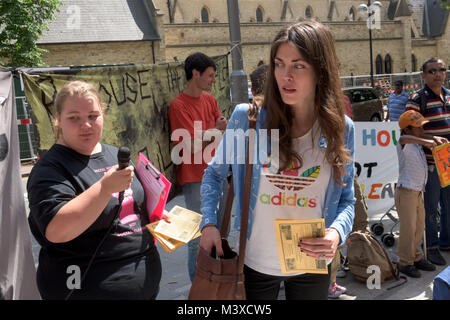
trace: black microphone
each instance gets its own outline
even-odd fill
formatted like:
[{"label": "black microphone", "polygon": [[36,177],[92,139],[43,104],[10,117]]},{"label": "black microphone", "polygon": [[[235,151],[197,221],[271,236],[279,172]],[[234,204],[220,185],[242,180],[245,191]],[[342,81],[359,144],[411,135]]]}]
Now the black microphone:
[{"label": "black microphone", "polygon": [[[119,150],[117,155],[119,168],[118,169],[118,170],[122,170],[127,167],[129,166],[130,160],[130,149],[126,147],[121,147]],[[124,196],[124,191],[121,191],[119,194],[119,203],[122,203]]]}]

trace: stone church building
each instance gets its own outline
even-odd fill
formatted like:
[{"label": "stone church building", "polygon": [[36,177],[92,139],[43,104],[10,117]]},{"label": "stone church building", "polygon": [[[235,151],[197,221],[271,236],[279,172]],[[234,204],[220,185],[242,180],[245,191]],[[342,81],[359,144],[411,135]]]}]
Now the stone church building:
[{"label": "stone church building", "polygon": [[[367,4],[367,1],[335,0],[246,0],[239,2],[244,68],[247,74],[259,64],[268,62],[271,40],[281,27],[302,18],[313,18],[329,26],[335,38],[336,47],[341,66],[341,76],[366,74],[370,73],[369,56],[369,30],[367,24],[367,12],[357,10],[360,4]],[[374,74],[419,71],[423,62],[431,56],[440,56],[450,63],[450,24],[448,20],[449,12],[440,7],[440,1],[432,0],[387,0],[381,1],[380,16],[380,28],[372,30]],[[227,0],[154,0],[155,6],[163,16],[164,36],[162,45],[165,49],[166,61],[182,60],[192,52],[202,51],[210,55],[223,54],[230,49],[229,38]]]},{"label": "stone church building", "polygon": [[[43,58],[49,66],[120,64],[128,63],[141,64],[182,61],[191,53],[201,51],[209,55],[221,55],[230,51],[227,0],[63,0],[59,13],[39,41],[39,46],[50,51]],[[367,24],[367,12],[358,11],[358,6],[367,0],[241,0],[239,3],[242,45],[245,72],[249,74],[258,64],[267,63],[271,42],[276,33],[285,25],[306,18],[316,19],[329,26],[334,36],[341,67],[341,76],[369,74],[369,30]],[[423,61],[433,56],[440,56],[450,65],[450,34],[449,11],[440,7],[440,0],[380,0],[382,5],[379,11],[379,28],[372,30],[373,42],[373,62],[375,74],[419,71]]]}]

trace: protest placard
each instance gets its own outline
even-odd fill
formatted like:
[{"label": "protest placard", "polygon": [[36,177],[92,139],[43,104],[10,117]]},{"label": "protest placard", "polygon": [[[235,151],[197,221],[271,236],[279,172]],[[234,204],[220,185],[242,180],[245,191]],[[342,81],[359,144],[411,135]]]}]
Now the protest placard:
[{"label": "protest placard", "polygon": [[440,181],[441,187],[445,187],[450,185],[450,143],[447,143],[433,148],[433,155],[435,162],[436,167]]}]

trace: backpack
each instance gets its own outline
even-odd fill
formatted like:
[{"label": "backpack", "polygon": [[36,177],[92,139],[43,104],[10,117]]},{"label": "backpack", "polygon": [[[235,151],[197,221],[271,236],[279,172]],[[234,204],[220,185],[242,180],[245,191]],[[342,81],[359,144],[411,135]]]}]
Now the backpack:
[{"label": "backpack", "polygon": [[367,268],[374,265],[380,267],[380,283],[394,279],[396,280],[405,279],[402,283],[392,286],[388,290],[398,286],[406,282],[407,278],[403,276],[399,276],[399,271],[397,263],[392,262],[387,253],[379,241],[375,238],[367,231],[356,231],[351,233],[348,237],[351,243],[348,245],[347,254],[348,263],[350,271],[358,281],[366,282],[369,277],[372,273]]}]

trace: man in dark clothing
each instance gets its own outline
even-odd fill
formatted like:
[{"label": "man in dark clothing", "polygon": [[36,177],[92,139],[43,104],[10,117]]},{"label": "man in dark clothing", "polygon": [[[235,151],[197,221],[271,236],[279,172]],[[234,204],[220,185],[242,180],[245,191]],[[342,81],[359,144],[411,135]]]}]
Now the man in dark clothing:
[{"label": "man in dark clothing", "polygon": [[[437,58],[431,58],[424,63],[422,67],[422,77],[426,83],[424,87],[413,94],[408,101],[406,106],[406,110],[414,110],[422,114],[429,122],[424,125],[424,139],[434,139],[438,145],[447,142],[450,138],[450,91],[443,86],[446,76],[447,69],[444,60]],[[426,215],[426,222],[425,226],[426,232],[427,256],[428,260],[437,265],[445,265],[446,263],[439,250],[447,251],[450,250],[450,186],[441,188],[431,149],[425,148],[424,149],[428,165],[428,177],[424,196],[424,200]],[[440,232],[439,237],[437,224],[438,208],[440,203]]]}]

